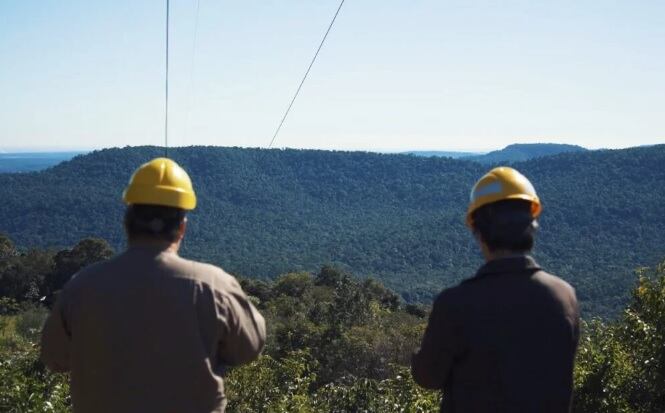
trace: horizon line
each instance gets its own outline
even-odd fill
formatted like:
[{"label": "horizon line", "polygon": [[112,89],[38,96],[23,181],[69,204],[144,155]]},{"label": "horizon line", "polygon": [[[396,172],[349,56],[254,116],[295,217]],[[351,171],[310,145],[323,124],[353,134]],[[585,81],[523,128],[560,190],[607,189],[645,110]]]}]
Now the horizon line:
[{"label": "horizon line", "polygon": [[[654,146],[660,144],[649,144],[633,145],[618,147],[588,147],[580,145],[567,143],[547,142],[535,142],[523,143],[513,143],[502,147],[488,148],[457,149],[423,148],[324,148],[302,147],[289,146],[268,148],[263,146],[214,145],[197,144],[182,146],[172,146],[168,149],[178,149],[190,147],[206,147],[229,148],[258,149],[284,149],[307,150],[337,151],[360,152],[391,153],[426,152],[441,152],[460,153],[483,154],[504,149],[508,146],[517,145],[549,144],[579,146],[586,149],[591,150],[624,149],[649,146]],[[108,149],[120,149],[128,147],[133,147],[150,146],[158,148],[163,147],[160,145],[126,145],[122,146],[92,147],[71,147],[59,148],[51,146],[17,147],[0,147],[0,154],[57,153],[69,153],[73,152],[84,153]]]}]

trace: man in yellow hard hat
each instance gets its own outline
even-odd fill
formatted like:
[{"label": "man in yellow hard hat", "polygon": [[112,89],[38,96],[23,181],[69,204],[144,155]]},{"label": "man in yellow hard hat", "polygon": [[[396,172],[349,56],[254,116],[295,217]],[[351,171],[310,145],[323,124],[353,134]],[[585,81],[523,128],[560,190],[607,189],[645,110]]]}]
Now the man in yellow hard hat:
[{"label": "man in yellow hard hat", "polygon": [[133,175],[123,196],[126,204],[125,227],[128,238],[128,249],[113,259],[87,267],[74,276],[61,292],[42,332],[41,358],[51,370],[71,372],[71,389],[74,412],[223,412],[226,404],[223,383],[224,368],[249,362],[257,357],[264,346],[265,336],[264,320],[233,277],[217,267],[183,259],[177,253],[187,227],[186,212],[196,208],[196,197],[188,174],[173,161],[159,157],[141,166]]},{"label": "man in yellow hard hat", "polygon": [[441,410],[447,413],[464,412],[512,412],[564,413],[571,409],[573,366],[579,334],[579,311],[574,289],[563,280],[544,271],[529,254],[533,246],[541,204],[534,188],[527,178],[512,168],[500,167],[492,170],[481,178],[472,189],[466,220],[478,243],[486,262],[473,277],[452,288],[444,290],[435,300],[421,346],[412,359],[412,373],[415,381],[423,387],[444,390]]}]

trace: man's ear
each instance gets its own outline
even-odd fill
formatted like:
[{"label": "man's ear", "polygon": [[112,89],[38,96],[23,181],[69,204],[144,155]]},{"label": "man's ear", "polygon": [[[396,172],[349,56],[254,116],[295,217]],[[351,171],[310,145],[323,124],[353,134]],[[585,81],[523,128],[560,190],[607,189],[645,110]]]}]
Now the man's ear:
[{"label": "man's ear", "polygon": [[183,239],[186,232],[187,226],[187,217],[184,217],[180,223],[178,230],[178,239],[179,241]]}]

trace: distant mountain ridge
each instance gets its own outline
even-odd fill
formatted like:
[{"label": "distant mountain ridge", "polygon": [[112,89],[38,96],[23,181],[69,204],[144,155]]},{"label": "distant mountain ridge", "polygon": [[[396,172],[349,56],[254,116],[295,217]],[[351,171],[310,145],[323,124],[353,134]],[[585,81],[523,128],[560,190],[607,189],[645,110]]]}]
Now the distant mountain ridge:
[{"label": "distant mountain ridge", "polygon": [[36,152],[0,153],[0,173],[30,172],[42,170],[53,166],[86,152],[76,151],[70,151],[68,152]]},{"label": "distant mountain ridge", "polygon": [[401,152],[400,154],[412,155],[416,156],[427,157],[438,157],[461,158],[481,155],[484,153],[476,152],[469,152],[447,151],[408,151],[406,152]]},{"label": "distant mountain ridge", "polygon": [[[236,274],[257,277],[272,277],[288,271],[315,270],[329,262],[358,274],[375,276],[410,301],[429,302],[440,289],[472,275],[483,261],[463,219],[471,186],[488,168],[476,162],[446,158],[367,153],[302,150],[273,150],[207,147],[172,148],[170,155],[190,172],[199,198],[199,207],[191,213],[183,255],[215,263]],[[576,287],[587,314],[610,315],[621,308],[635,279],[632,272],[635,267],[658,264],[665,256],[665,222],[662,218],[662,206],[665,202],[665,145],[622,150],[573,152],[513,164],[532,180],[544,204],[535,256],[545,268],[564,277]],[[91,152],[41,172],[25,174],[0,174],[0,232],[6,232],[19,246],[66,247],[92,235],[106,239],[117,249],[124,248],[121,193],[135,167],[164,152],[158,147],[135,147]]]},{"label": "distant mountain ridge", "polygon": [[468,156],[461,158],[474,161],[484,164],[509,163],[525,161],[536,158],[555,155],[563,153],[588,151],[588,149],[575,145],[548,143],[534,143],[530,144],[511,144],[500,150],[490,152],[482,155]]},{"label": "distant mountain ridge", "polygon": [[528,144],[511,144],[502,149],[489,152],[490,153],[446,151],[410,151],[401,153],[405,154],[423,157],[446,157],[458,159],[463,159],[485,164],[511,163],[525,161],[536,158],[555,155],[562,153],[586,151],[589,149],[576,145],[549,143],[530,143]]}]

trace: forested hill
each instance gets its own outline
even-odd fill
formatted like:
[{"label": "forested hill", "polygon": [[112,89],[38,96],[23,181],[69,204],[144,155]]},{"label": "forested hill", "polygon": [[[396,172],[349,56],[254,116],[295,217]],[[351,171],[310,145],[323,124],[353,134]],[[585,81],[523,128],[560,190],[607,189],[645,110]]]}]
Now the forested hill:
[{"label": "forested hill", "polygon": [[[257,277],[271,277],[292,270],[316,270],[324,263],[332,263],[365,275],[375,275],[408,300],[428,302],[438,290],[472,274],[482,261],[463,220],[470,187],[487,168],[472,161],[368,153],[197,147],[170,150],[170,155],[190,172],[199,196],[199,207],[191,215],[184,255],[217,263],[232,273]],[[540,237],[535,255],[545,267],[571,281],[577,288],[588,314],[608,315],[620,308],[635,280],[632,272],[637,266],[654,264],[665,258],[665,221],[662,217],[662,206],[665,202],[665,145],[624,150],[570,153],[514,164],[532,179],[544,203]],[[118,248],[123,247],[121,193],[135,167],[163,152],[154,146],[105,150],[78,157],[40,173],[0,174],[0,195],[4,202],[0,214],[0,232],[5,232],[20,246],[70,246],[86,236],[102,237]]]},{"label": "forested hill", "polygon": [[512,144],[500,150],[493,151],[483,155],[469,156],[463,158],[467,160],[471,160],[485,164],[510,163],[518,162],[563,153],[587,151],[587,149],[576,145],[545,143],[534,143],[532,144]]},{"label": "forested hill", "polygon": [[450,151],[409,151],[400,153],[409,155],[427,157],[438,157],[461,158],[466,157],[479,156],[483,153],[466,152]]}]

